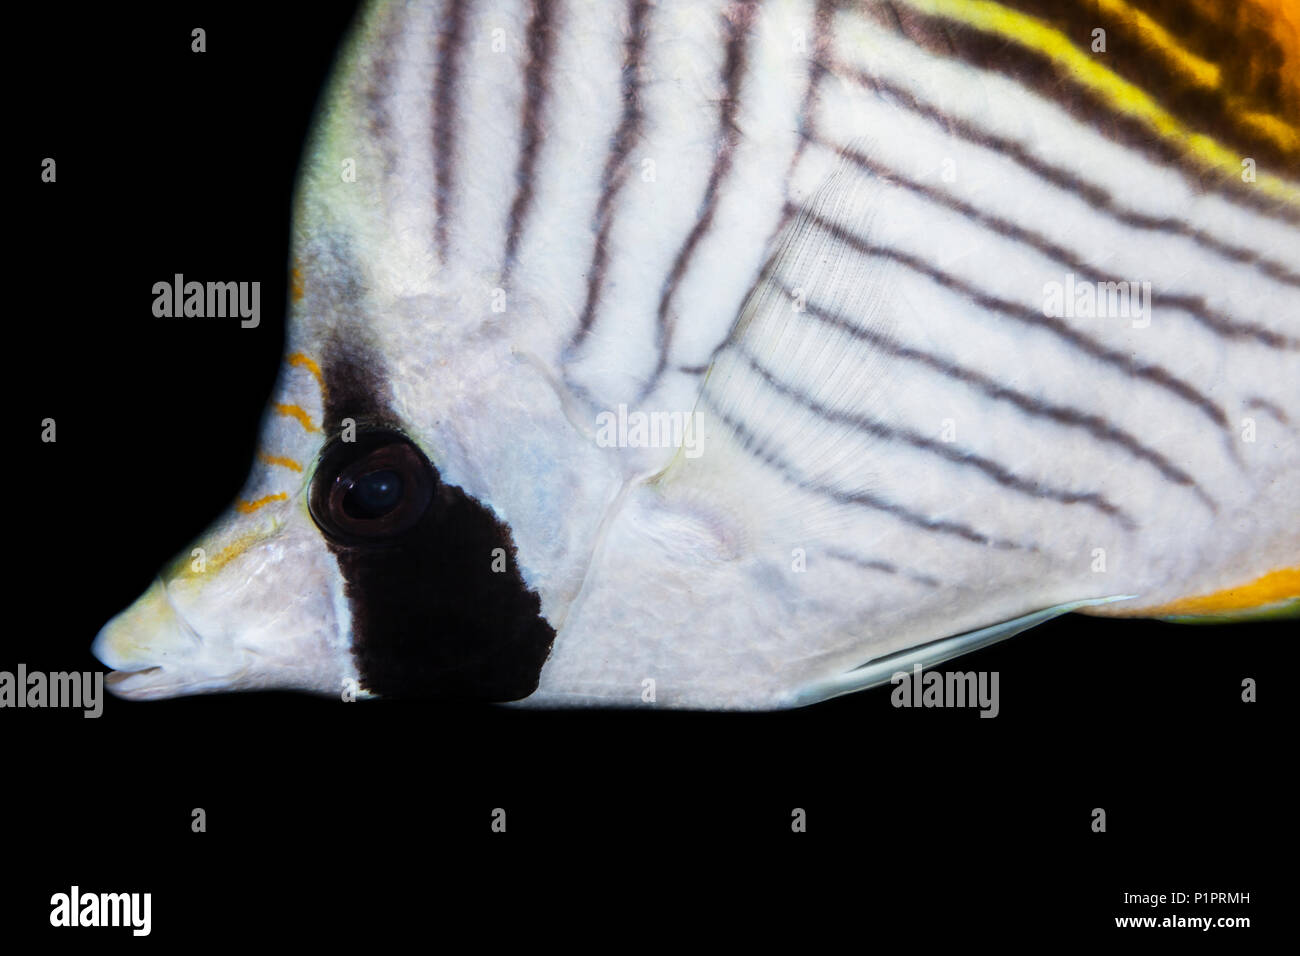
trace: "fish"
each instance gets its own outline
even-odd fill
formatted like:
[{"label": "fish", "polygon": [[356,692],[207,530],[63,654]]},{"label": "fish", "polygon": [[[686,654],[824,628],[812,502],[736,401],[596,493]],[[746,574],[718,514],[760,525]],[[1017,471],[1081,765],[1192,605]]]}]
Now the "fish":
[{"label": "fish", "polygon": [[113,694],[133,701],[221,691],[288,689],[330,696],[487,702],[520,706],[773,710],[804,706],[876,685],[916,665],[930,667],[1065,613],[1207,622],[1296,615],[1300,595],[1300,15],[1289,0],[761,0],[427,0],[366,4],[336,62],[304,151],[294,202],[285,357],[261,427],[259,452],[238,500],[93,640]]}]

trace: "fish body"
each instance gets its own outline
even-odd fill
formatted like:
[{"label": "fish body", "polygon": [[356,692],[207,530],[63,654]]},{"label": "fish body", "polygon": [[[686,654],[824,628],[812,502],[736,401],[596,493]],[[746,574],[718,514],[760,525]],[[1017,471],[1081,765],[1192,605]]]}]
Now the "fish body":
[{"label": "fish body", "polygon": [[1300,42],[1288,8],[1254,0],[1233,16],[1203,5],[1103,3],[1098,9],[1117,53],[1098,51],[1083,4],[957,0],[582,3],[450,1],[369,6],[339,62],[304,159],[296,205],[287,357],[264,422],[259,459],[236,505],[133,606],[104,628],[94,646],[122,697],[263,688],[579,705],[761,709],[796,706],[871,684],[899,653],[932,662],[1067,610],[1183,618],[1293,611],[1300,588]]}]

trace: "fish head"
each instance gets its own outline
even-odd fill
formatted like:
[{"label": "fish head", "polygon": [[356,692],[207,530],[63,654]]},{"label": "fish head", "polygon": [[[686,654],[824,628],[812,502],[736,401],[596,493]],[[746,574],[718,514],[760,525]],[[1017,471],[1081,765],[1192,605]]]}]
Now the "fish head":
[{"label": "fish head", "polygon": [[104,627],[93,644],[95,656],[116,671],[107,684],[121,698],[147,699],[223,691],[286,689],[333,695],[511,700],[531,694],[554,636],[583,582],[604,511],[619,487],[621,469],[570,421],[552,369],[530,357],[531,343],[490,308],[459,288],[391,295],[362,256],[341,266],[336,243],[313,242],[301,251],[298,270],[307,289],[289,306],[289,348],[263,421],[256,459],[238,499],[203,535],[165,567],[141,597]]},{"label": "fish head", "polygon": [[91,651],[113,670],[106,684],[115,695],[130,699],[154,699],[196,693],[279,688],[338,693],[357,674],[349,655],[349,616],[342,577],[310,510],[309,494],[324,436],[320,431],[321,404],[311,396],[318,367],[301,355],[290,358],[265,415],[257,458],[237,499],[195,541],[161,568],[143,595],[103,626]]},{"label": "fish head", "polygon": [[91,651],[112,670],[106,685],[119,698],[142,700],[218,691],[281,689],[337,692],[357,674],[348,654],[347,609],[336,574],[332,574],[314,528],[294,511],[280,518],[244,514],[234,509],[211,526],[192,549],[164,568],[133,605],[111,619],[97,635]]},{"label": "fish head", "polygon": [[[590,352],[587,369],[597,381],[616,378],[620,388],[604,388],[598,405],[565,375],[587,288],[581,270],[557,268],[555,257],[575,264],[589,243],[575,213],[588,196],[577,177],[537,211],[554,210],[547,255],[504,267],[493,214],[474,215],[443,231],[434,162],[422,144],[433,137],[424,73],[434,66],[415,51],[428,25],[421,16],[380,29],[399,8],[376,3],[343,53],[304,152],[295,199],[286,358],[263,422],[256,461],[238,500],[125,611],[107,624],[93,645],[98,658],[118,671],[109,686],[121,696],[143,698],[216,691],[290,688],[334,695],[354,680],[360,693],[507,700],[528,695],[555,634],[565,627],[629,480],[665,466],[670,449],[599,446],[593,434],[598,414],[634,400],[642,372],[599,351]],[[369,536],[346,511],[347,485],[382,473],[396,474],[417,503],[393,506],[405,516]],[[466,194],[483,199],[498,193],[484,180],[503,168],[494,155],[464,165]],[[375,115],[373,88],[392,80],[407,98]],[[410,43],[414,73],[391,69],[387,61]],[[504,94],[501,110],[516,113],[519,93]]]}]

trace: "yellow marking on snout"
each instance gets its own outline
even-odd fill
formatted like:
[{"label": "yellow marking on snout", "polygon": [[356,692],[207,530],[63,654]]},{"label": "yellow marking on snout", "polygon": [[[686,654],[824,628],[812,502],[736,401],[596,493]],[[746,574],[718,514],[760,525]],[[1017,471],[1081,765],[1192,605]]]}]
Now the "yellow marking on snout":
[{"label": "yellow marking on snout", "polygon": [[223,549],[207,563],[208,570],[214,570],[219,568],[248,549],[256,539],[250,538],[239,540]]},{"label": "yellow marking on snout", "polygon": [[290,289],[291,301],[296,302],[302,301],[305,291],[305,279],[300,266],[295,262],[291,269],[290,276]]},{"label": "yellow marking on snout", "polygon": [[287,493],[282,492],[265,496],[252,502],[248,502],[241,499],[236,502],[236,509],[243,514],[250,514],[270,503],[289,499]]},{"label": "yellow marking on snout", "polygon": [[1300,566],[1270,572],[1246,584],[1203,595],[1188,597],[1152,608],[1144,608],[1136,612],[1144,616],[1210,616],[1255,610],[1300,597]]},{"label": "yellow marking on snout", "polygon": [[316,361],[301,352],[288,355],[286,361],[292,366],[306,368],[317,381],[323,400],[326,394],[326,387],[321,369]]},{"label": "yellow marking on snout", "polygon": [[259,452],[259,459],[266,464],[285,467],[296,472],[303,472],[303,466],[292,459],[285,457],[271,455],[265,452]]},{"label": "yellow marking on snout", "polygon": [[267,538],[278,526],[278,522],[265,528],[254,531],[248,531],[241,534],[214,555],[204,557],[203,570],[197,570],[194,566],[196,558],[192,549],[178,555],[161,576],[168,579],[185,579],[200,578],[215,572],[232,560]]},{"label": "yellow marking on snout", "polygon": [[306,411],[297,405],[278,404],[273,405],[275,410],[280,415],[294,418],[299,421],[308,432],[315,432],[320,430],[311,420]]},{"label": "yellow marking on snout", "polygon": [[191,578],[213,573],[235,558],[246,551],[261,539],[261,535],[247,535],[241,537],[212,556],[205,560],[203,572],[195,571],[193,557],[188,554],[180,556],[173,575],[178,578]]}]

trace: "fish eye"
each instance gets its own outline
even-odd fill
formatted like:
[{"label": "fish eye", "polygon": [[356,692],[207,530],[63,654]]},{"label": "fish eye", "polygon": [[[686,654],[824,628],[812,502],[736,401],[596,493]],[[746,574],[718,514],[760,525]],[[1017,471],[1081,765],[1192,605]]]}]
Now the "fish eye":
[{"label": "fish eye", "polygon": [[376,519],[390,513],[401,501],[403,485],[400,475],[393,469],[386,468],[364,474],[352,480],[350,486],[343,496],[342,505],[344,512],[352,519]]},{"label": "fish eye", "polygon": [[417,524],[426,512],[437,483],[436,472],[422,453],[406,437],[395,431],[379,430],[361,434],[352,442],[336,440],[325,448],[314,476],[309,498],[309,508],[314,521],[326,536],[341,543],[357,545],[381,543],[398,538]]}]

